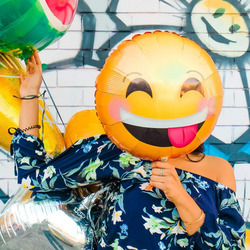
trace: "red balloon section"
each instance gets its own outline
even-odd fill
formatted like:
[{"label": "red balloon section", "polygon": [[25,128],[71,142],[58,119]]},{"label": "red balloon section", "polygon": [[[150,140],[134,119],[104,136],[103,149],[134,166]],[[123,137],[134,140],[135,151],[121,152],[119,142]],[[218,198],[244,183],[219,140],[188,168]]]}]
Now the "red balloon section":
[{"label": "red balloon section", "polygon": [[46,0],[46,2],[48,6],[55,16],[65,25],[69,25],[72,21],[74,17],[75,12],[77,7],[77,2],[74,0]]}]

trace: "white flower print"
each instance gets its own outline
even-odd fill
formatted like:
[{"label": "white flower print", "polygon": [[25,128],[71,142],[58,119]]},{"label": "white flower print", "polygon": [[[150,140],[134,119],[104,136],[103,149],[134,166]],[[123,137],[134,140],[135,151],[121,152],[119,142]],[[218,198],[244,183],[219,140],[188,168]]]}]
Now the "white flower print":
[{"label": "white flower print", "polygon": [[143,216],[141,217],[147,222],[143,224],[144,226],[148,231],[148,228],[151,234],[158,233],[156,234],[160,234],[164,233],[160,230],[163,229],[168,229],[169,227],[169,225],[163,220],[158,218],[151,215],[149,215],[149,218],[147,218]]},{"label": "white flower print", "polygon": [[30,136],[26,138],[27,141],[34,142],[36,140],[31,136]]},{"label": "white flower print", "polygon": [[161,211],[163,207],[158,207],[153,204],[152,207],[156,214],[157,213],[162,213],[162,211]]},{"label": "white flower print", "polygon": [[194,178],[193,174],[189,173],[191,172],[186,172],[186,179]]},{"label": "white flower print", "polygon": [[180,225],[180,221],[178,221],[177,225],[173,228],[170,229],[172,235],[173,234],[185,234],[186,232],[182,226]]},{"label": "white flower print", "polygon": [[144,166],[142,166],[138,168],[133,170],[132,172],[138,173],[142,175],[141,176],[145,178],[146,176],[147,178],[147,173],[144,168]]},{"label": "white flower print", "polygon": [[102,248],[106,247],[106,245],[103,239],[101,239],[101,241],[100,245]]},{"label": "white flower print", "polygon": [[122,222],[121,215],[122,215],[122,211],[121,210],[119,211],[115,211],[115,209],[112,215],[112,219],[114,226],[116,223],[117,222]]},{"label": "white flower print", "polygon": [[27,179],[23,178],[21,183],[22,187],[26,188],[31,189],[35,186],[31,185],[31,180],[29,176],[28,175]]},{"label": "white flower print", "polygon": [[228,188],[224,185],[220,183],[218,183],[217,186],[217,188],[223,190]]},{"label": "white flower print", "polygon": [[48,177],[51,178],[52,178],[53,174],[57,173],[56,172],[55,168],[53,167],[55,166],[50,165],[52,166],[48,166],[43,172],[44,172],[44,176],[43,177],[42,182],[46,180]]},{"label": "white flower print", "polygon": [[20,160],[20,164],[22,164],[27,163],[25,164],[30,165],[30,157],[22,157]]},{"label": "white flower print", "polygon": [[142,190],[146,190],[145,189],[149,184],[149,182],[145,182],[147,183],[142,183],[139,188]]},{"label": "white flower print", "polygon": [[39,150],[35,150],[35,153],[40,156],[44,153]]},{"label": "white flower print", "polygon": [[102,149],[106,146],[108,145],[106,144],[99,146],[97,152],[97,153],[101,153]]}]

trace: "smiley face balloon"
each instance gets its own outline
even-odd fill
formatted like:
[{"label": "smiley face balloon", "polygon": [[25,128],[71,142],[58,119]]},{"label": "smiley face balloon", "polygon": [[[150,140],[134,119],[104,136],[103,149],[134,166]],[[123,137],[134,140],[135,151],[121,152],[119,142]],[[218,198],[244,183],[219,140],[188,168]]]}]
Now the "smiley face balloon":
[{"label": "smiley face balloon", "polygon": [[159,160],[163,157],[177,157],[191,152],[207,139],[215,125],[222,106],[222,84],[214,63],[208,54],[197,44],[191,40],[173,33],[157,31],[134,36],[131,40],[124,41],[111,54],[108,58],[96,81],[96,105],[97,113],[109,138],[119,147],[135,156],[152,160]]}]

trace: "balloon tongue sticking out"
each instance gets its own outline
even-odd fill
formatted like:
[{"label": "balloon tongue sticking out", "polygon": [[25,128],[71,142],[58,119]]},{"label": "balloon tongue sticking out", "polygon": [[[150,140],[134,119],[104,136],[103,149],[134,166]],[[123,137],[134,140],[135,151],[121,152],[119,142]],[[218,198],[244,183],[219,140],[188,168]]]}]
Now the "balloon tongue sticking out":
[{"label": "balloon tongue sticking out", "polygon": [[191,126],[176,128],[169,128],[168,131],[169,138],[172,145],[178,148],[184,147],[190,143],[195,137],[197,133],[198,129],[198,125],[196,124]]}]

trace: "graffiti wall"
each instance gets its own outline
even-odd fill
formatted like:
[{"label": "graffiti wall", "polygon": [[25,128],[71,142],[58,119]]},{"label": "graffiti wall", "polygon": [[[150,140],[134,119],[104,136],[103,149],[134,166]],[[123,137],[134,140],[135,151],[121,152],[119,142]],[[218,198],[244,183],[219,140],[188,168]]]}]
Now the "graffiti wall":
[{"label": "graffiti wall", "polygon": [[[65,126],[71,117],[78,111],[95,107],[95,80],[109,53],[123,40],[129,39],[135,34],[158,30],[167,30],[187,37],[198,43],[210,54],[214,61],[223,82],[224,92],[223,108],[216,127],[210,137],[205,144],[207,154],[219,156],[228,160],[234,169],[237,182],[237,194],[245,220],[250,223],[250,130],[249,126],[250,104],[250,91],[249,87],[250,69],[249,35],[250,25],[250,0],[169,0],[79,0],[76,16],[69,30],[60,40],[40,52],[44,70],[44,81],[43,88],[48,87],[50,94],[47,99],[47,103],[62,132],[65,130]],[[16,178],[14,174],[13,161],[8,151],[1,150],[0,161],[1,180],[0,180],[2,206],[17,189]]]}]

